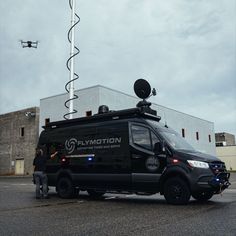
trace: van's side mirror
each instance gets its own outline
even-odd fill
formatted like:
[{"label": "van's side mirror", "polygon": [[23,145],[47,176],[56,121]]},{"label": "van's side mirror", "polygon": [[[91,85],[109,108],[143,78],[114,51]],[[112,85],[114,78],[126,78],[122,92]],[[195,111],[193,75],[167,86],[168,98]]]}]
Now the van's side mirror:
[{"label": "van's side mirror", "polygon": [[157,154],[164,154],[165,152],[165,143],[163,142],[158,142],[154,144],[154,153]]}]

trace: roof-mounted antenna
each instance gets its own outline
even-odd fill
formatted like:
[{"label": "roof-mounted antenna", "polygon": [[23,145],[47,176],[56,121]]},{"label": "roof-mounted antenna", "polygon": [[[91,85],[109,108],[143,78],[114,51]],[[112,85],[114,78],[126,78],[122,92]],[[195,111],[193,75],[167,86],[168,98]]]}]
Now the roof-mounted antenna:
[{"label": "roof-mounted antenna", "polygon": [[[70,56],[66,64],[67,68],[70,72],[70,80],[65,86],[66,91],[69,93],[69,99],[64,103],[65,107],[69,109],[69,112],[64,115],[65,120],[66,119],[72,119],[74,113],[77,113],[77,110],[74,109],[74,103],[73,105],[74,100],[78,98],[78,97],[74,92],[74,81],[78,79],[79,78],[78,74],[74,72],[74,57],[81,51],[75,46],[74,41],[74,27],[80,22],[80,18],[75,12],[75,0],[69,0],[69,4],[71,9],[71,26],[68,32],[68,40],[70,43]],[[77,21],[75,21],[75,17],[77,17]],[[76,52],[73,51],[76,50]],[[69,102],[69,107],[68,105]]]},{"label": "roof-mounted antenna", "polygon": [[137,96],[144,100],[139,101],[137,105],[136,106],[141,109],[145,112],[147,112],[156,115],[156,111],[151,109],[150,106],[151,106],[151,102],[147,102],[149,101],[145,100],[152,96],[155,96],[156,94],[156,90],[154,87],[151,91],[151,87],[150,85],[146,80],[142,79],[139,79],[135,81],[134,86],[134,91]]},{"label": "roof-mounted antenna", "polygon": [[152,90],[152,94],[148,97],[155,96],[156,96],[157,92],[156,94],[156,89],[154,87]]},{"label": "roof-mounted antenna", "polygon": [[164,126],[167,128],[168,128],[167,119],[166,118],[166,114],[164,110],[163,111],[165,124]]},{"label": "roof-mounted antenna", "polygon": [[151,91],[151,87],[149,83],[145,80],[143,79],[139,79],[135,81],[134,85],[134,89],[135,93],[139,98],[144,99],[138,103],[137,106],[138,107],[145,106],[149,107],[151,106],[151,102],[147,102],[146,98],[147,99],[151,97],[156,95],[156,89],[154,88],[152,89],[152,93]]}]

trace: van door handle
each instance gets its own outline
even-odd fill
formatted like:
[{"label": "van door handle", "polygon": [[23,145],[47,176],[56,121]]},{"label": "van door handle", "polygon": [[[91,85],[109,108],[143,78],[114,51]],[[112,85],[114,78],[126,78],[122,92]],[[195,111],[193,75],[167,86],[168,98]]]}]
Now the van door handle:
[{"label": "van door handle", "polygon": [[133,160],[134,159],[139,159],[143,157],[141,155],[133,154],[132,155]]}]

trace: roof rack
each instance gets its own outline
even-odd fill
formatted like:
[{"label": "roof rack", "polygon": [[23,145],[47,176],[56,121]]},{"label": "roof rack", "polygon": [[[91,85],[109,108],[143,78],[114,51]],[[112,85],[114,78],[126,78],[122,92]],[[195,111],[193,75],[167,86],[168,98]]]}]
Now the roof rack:
[{"label": "roof rack", "polygon": [[158,121],[158,123],[161,119],[161,117],[156,115],[156,111],[151,109],[150,107],[139,107],[135,108],[127,109],[116,111],[110,111],[106,113],[100,114],[96,114],[92,116],[78,118],[67,120],[58,121],[54,122],[50,122],[43,126],[44,129],[52,129],[61,127],[65,127],[72,126],[76,124],[81,124],[92,123],[98,121],[105,121],[123,119],[125,118],[140,117],[146,118]]}]

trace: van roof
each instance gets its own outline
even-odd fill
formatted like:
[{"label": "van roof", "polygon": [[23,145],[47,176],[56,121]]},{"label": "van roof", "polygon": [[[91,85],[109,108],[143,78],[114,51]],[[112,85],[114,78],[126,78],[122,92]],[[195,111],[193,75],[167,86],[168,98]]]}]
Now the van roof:
[{"label": "van roof", "polygon": [[112,120],[118,120],[128,118],[134,118],[141,117],[150,119],[155,120],[159,122],[162,118],[160,116],[156,116],[156,111],[148,107],[136,107],[138,108],[134,108],[117,111],[110,111],[106,113],[102,114],[96,114],[92,116],[78,118],[67,120],[58,121],[54,122],[50,122],[48,123],[44,126],[42,127],[46,130],[49,129],[53,129],[61,127],[66,127],[75,125],[80,124],[92,123],[97,122],[102,122]]}]

